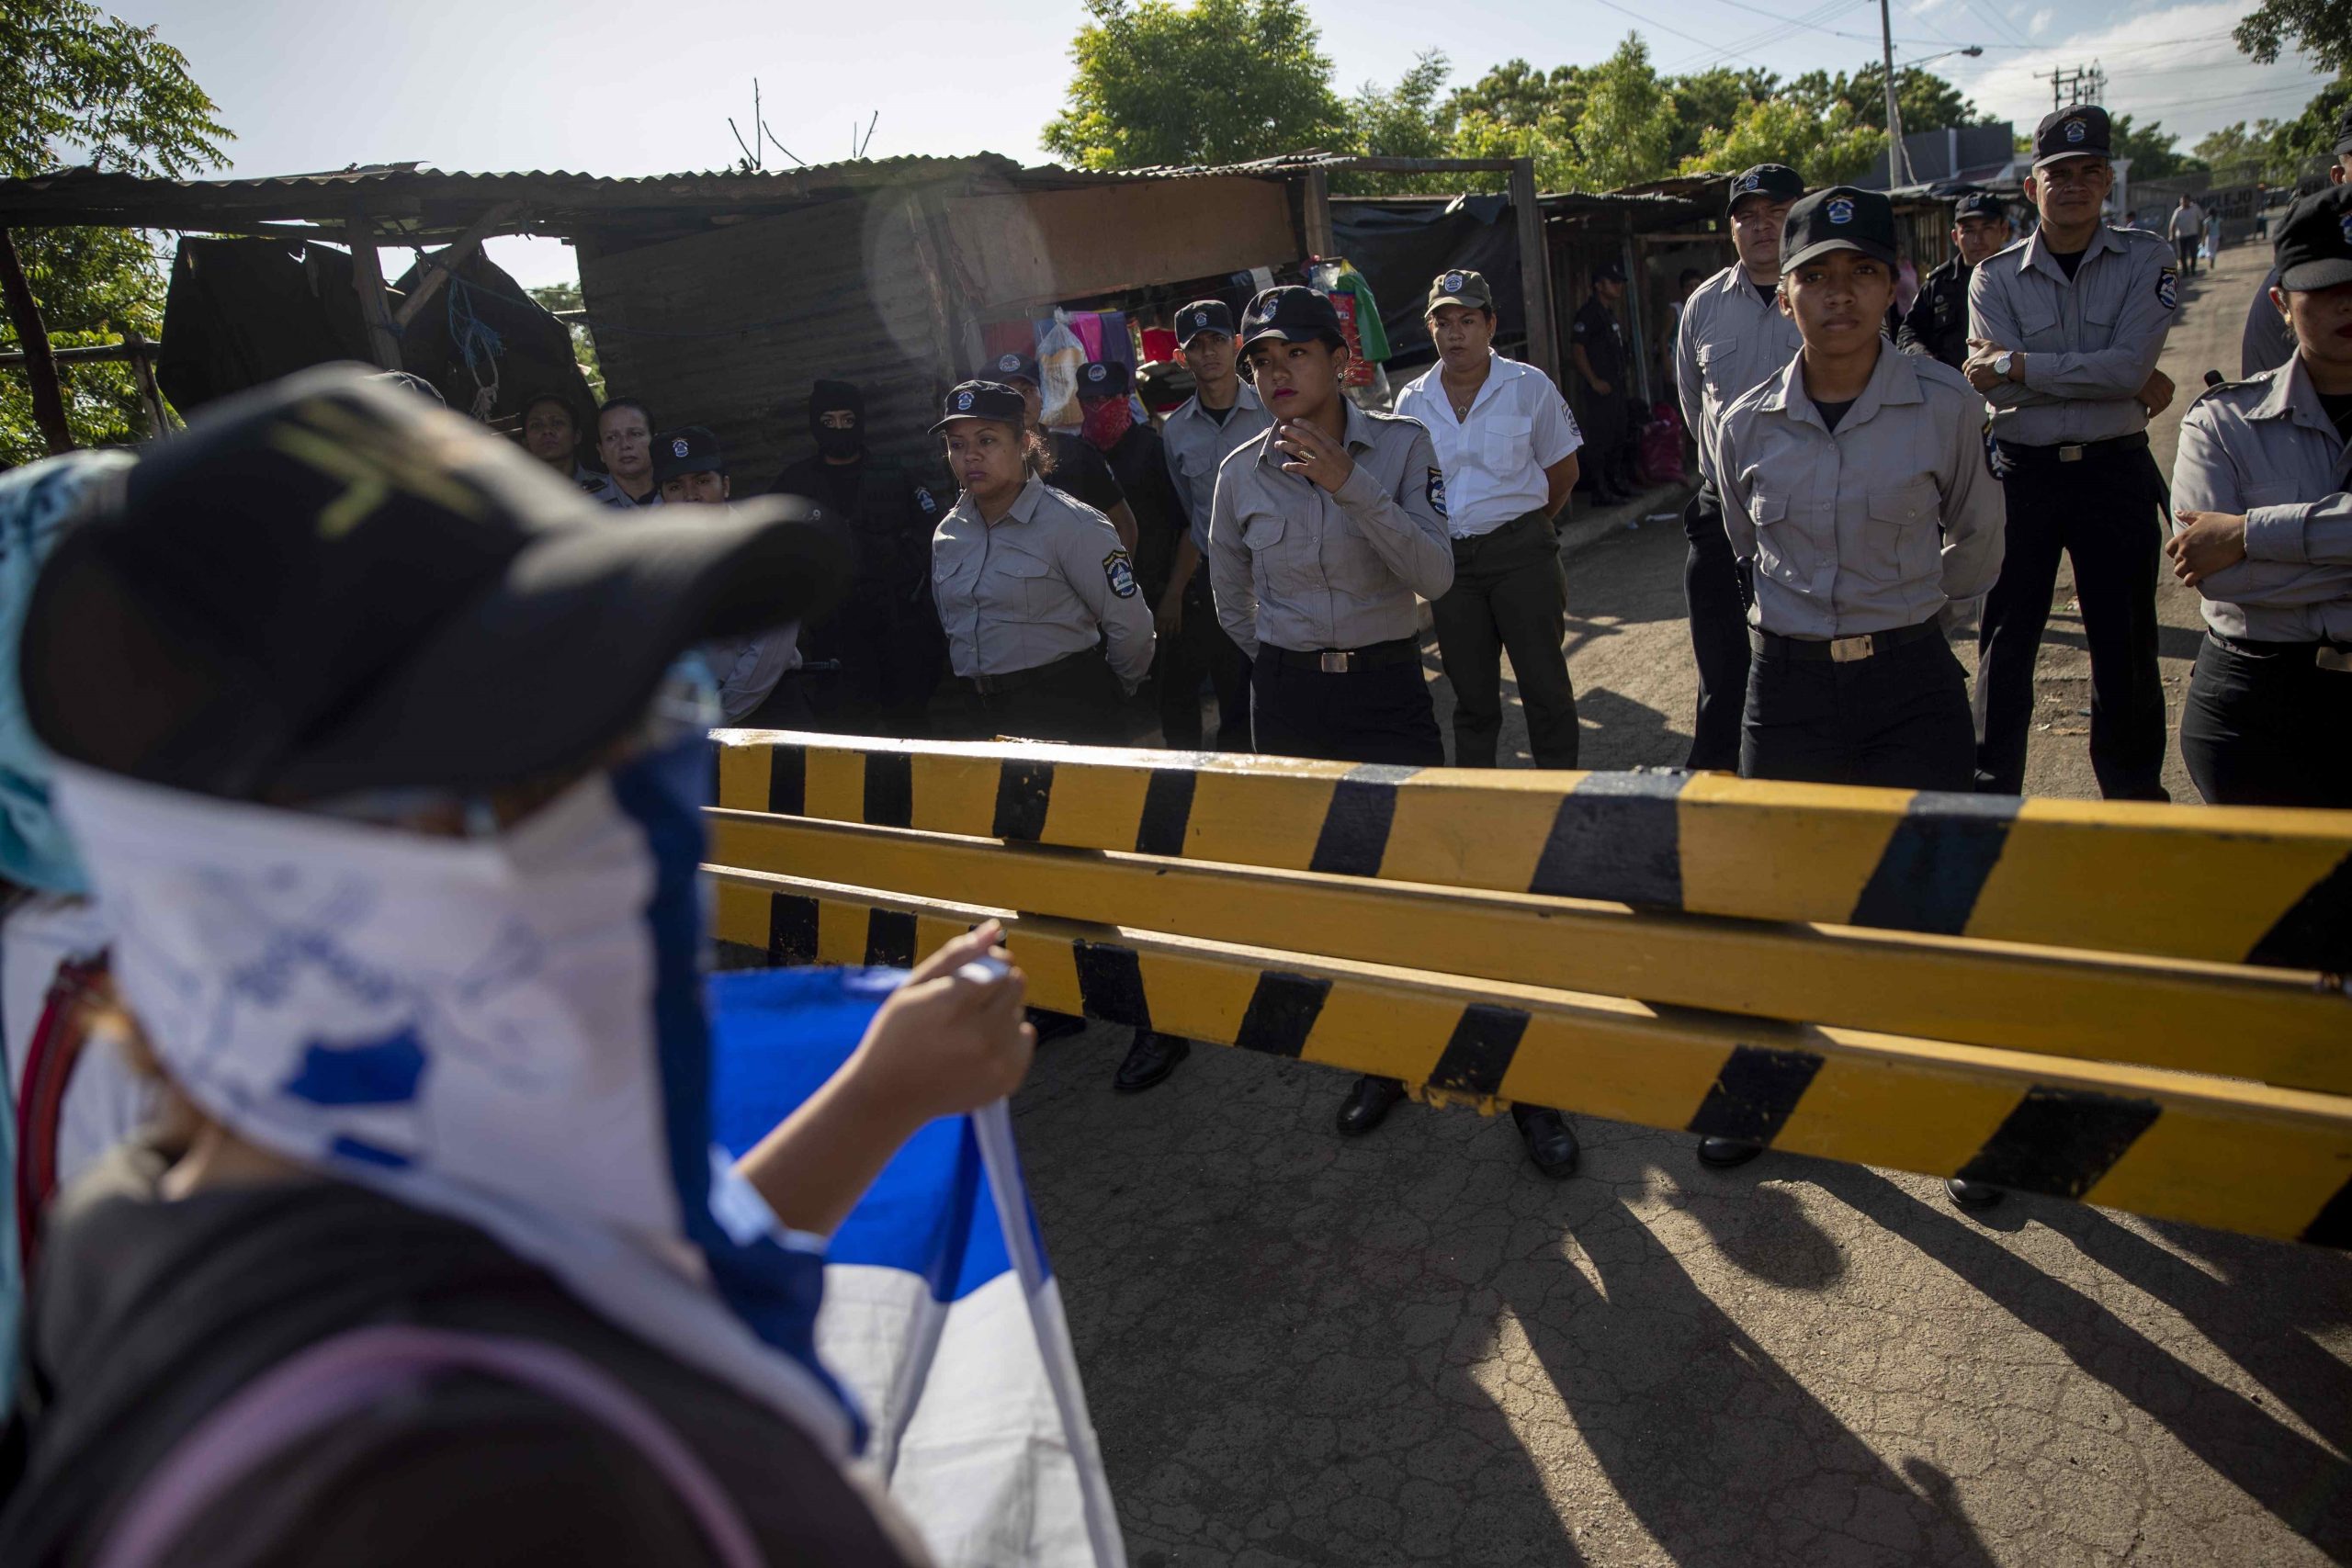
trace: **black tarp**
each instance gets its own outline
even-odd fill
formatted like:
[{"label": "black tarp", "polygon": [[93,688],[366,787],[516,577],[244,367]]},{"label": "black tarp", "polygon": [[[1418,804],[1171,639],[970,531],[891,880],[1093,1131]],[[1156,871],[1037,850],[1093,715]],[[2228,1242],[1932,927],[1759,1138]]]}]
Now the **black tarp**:
[{"label": "black tarp", "polygon": [[1524,340],[1525,327],[1517,232],[1509,198],[1499,196],[1475,195],[1407,202],[1332,200],[1333,236],[1340,254],[1363,272],[1371,284],[1395,361],[1430,361],[1435,354],[1423,318],[1430,283],[1436,275],[1455,268],[1478,271],[1487,277],[1495,298],[1498,344]]},{"label": "black tarp", "polygon": [[179,242],[170,282],[156,378],[163,393],[184,417],[205,403],[319,363],[369,358],[347,252],[300,241],[187,238]]},{"label": "black tarp", "polygon": [[[481,388],[495,384],[495,398],[481,417],[502,425],[519,418],[525,400],[548,390],[567,397],[582,414],[583,452],[594,444],[585,412],[594,405],[578,366],[568,329],[525,292],[513,277],[479,253],[461,265],[409,324],[400,342],[403,367],[434,382],[453,410],[471,413]],[[402,295],[421,282],[423,263],[400,278],[398,288]]]}]

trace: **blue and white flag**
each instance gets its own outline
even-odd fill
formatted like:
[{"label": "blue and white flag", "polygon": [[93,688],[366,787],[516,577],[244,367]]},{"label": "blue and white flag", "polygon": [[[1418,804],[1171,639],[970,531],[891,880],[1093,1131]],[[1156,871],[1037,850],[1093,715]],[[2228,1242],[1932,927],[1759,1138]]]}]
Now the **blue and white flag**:
[{"label": "blue and white flag", "polygon": [[[1058,1297],[1021,1179],[1002,1102],[970,1116],[942,1119],[924,1128],[888,1166],[829,1244],[816,1337],[820,1359],[861,1404],[871,1432],[863,1462],[917,1526],[943,1568],[1113,1568],[1126,1562]],[[905,977],[899,970],[786,969],[718,975],[711,981],[713,1133],[739,1158],[846,1061],[881,1000]]]}]

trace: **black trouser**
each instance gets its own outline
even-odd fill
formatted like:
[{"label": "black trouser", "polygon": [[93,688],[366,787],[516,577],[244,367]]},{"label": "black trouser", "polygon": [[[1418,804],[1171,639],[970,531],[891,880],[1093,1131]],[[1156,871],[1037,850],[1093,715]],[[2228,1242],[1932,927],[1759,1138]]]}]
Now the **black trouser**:
[{"label": "black trouser", "polygon": [[829,621],[821,645],[841,661],[839,677],[820,684],[815,694],[815,727],[834,732],[899,737],[928,735],[928,707],[944,670],[944,637],[927,594],[908,598],[903,592],[877,588],[860,591]]},{"label": "black trouser", "polygon": [[1940,632],[1930,626],[1924,635],[1866,658],[1845,662],[1798,654],[1826,650],[1826,644],[1792,649],[1783,641],[1758,637],[1747,689],[1739,761],[1741,777],[1963,792],[1973,787],[1973,737],[1964,672]]},{"label": "black trouser", "polygon": [[2221,637],[2210,632],[2197,658],[2183,708],[2179,743],[2190,777],[2208,804],[2352,808],[2352,671],[2320,668],[2317,643],[2263,643]]},{"label": "black trouser", "polygon": [[1159,708],[1164,743],[1171,749],[1199,750],[1204,741],[1199,690],[1204,674],[1213,686],[1218,705],[1217,750],[1227,752],[1250,751],[1250,659],[1226,633],[1216,616],[1207,563],[1204,560],[1197,568],[1184,592],[1182,625],[1176,637],[1160,638],[1156,656]]},{"label": "black trouser", "polygon": [[1100,649],[1082,649],[1041,666],[992,679],[979,690],[979,706],[987,730],[993,735],[1083,744],[1117,745],[1123,740],[1121,706],[1125,699],[1119,682]]},{"label": "black trouser", "polygon": [[2200,240],[2199,236],[2175,236],[2175,243],[2179,271],[2188,274],[2194,273],[2199,253]]},{"label": "black trouser", "polygon": [[1625,471],[1628,462],[1630,434],[1627,401],[1617,392],[1603,395],[1588,388],[1584,420],[1581,432],[1584,436],[1583,471],[1590,479],[1590,488],[1597,491],[1625,488]]},{"label": "black trouser", "polygon": [[1374,763],[1443,766],[1443,746],[1413,639],[1406,638],[1363,650],[1381,661],[1344,672],[1327,672],[1283,659],[1284,650],[1261,644],[1252,672],[1251,703],[1254,750],[1259,753]]},{"label": "black trouser", "polygon": [[2162,480],[2142,438],[2137,446],[2088,447],[2079,462],[2050,460],[2056,448],[2018,448],[2004,442],[2003,454],[2014,466],[2005,480],[2007,520],[2004,563],[1982,614],[1974,704],[1977,788],[1991,793],[2021,794],[2034,701],[2033,671],[2054,588],[2061,551],[2071,558],[2091,665],[2090,760],[2105,798],[2165,799],[2161,779],[2165,728],[2154,595],[2161,545]]},{"label": "black trouser", "polygon": [[1702,488],[1687,506],[1684,520],[1689,547],[1685,570],[1685,590],[1691,643],[1698,671],[1698,699],[1692,744],[1685,765],[1693,770],[1729,770],[1739,764],[1743,702],[1748,681],[1749,646],[1745,591],[1724,525],[1720,501],[1712,488]]},{"label": "black trouser", "polygon": [[831,671],[814,671],[804,669],[786,672],[755,709],[736,723],[741,728],[808,731],[819,728],[812,706],[811,693],[821,689],[831,677]]},{"label": "black trouser", "polygon": [[1577,766],[1578,733],[1573,690],[1564,655],[1565,613],[1557,537],[1548,515],[1532,511],[1484,536],[1453,541],[1453,585],[1431,605],[1442,664],[1455,696],[1453,725],[1456,766],[1495,767],[1501,720],[1500,655],[1508,649],[1525,716],[1535,767],[1565,770]]}]

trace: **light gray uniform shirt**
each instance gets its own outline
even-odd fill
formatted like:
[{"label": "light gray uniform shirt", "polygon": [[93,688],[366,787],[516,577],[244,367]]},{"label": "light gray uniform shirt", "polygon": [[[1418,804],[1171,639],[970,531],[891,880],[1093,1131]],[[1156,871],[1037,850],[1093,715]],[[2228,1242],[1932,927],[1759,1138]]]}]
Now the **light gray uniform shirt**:
[{"label": "light gray uniform shirt", "polygon": [[1719,490],[1712,462],[1714,430],[1724,410],[1736,400],[1787,367],[1803,344],[1795,322],[1781,312],[1778,303],[1760,295],[1736,263],[1702,283],[1685,304],[1677,334],[1676,380],[1682,418],[1697,446],[1702,479]]},{"label": "light gray uniform shirt", "polygon": [[2345,443],[2324,412],[2298,356],[2283,367],[2207,392],[2183,416],[2173,479],[2174,508],[2245,514],[2246,558],[2199,584],[2206,623],[2222,635],[2256,641],[2352,643],[2352,496],[2344,491]]},{"label": "light gray uniform shirt", "polygon": [[1154,629],[1128,555],[1111,523],[1102,513],[1049,487],[1033,474],[1006,514],[991,527],[967,494],[960,497],[933,532],[932,570],[935,603],[948,640],[952,670],[959,677],[1011,674],[1102,645],[1114,672],[1130,693],[1139,684],[1153,660]]},{"label": "light gray uniform shirt", "polygon": [[1196,393],[1165,419],[1160,434],[1166,460],[1178,491],[1185,503],[1192,539],[1204,558],[1207,555],[1211,512],[1219,467],[1229,454],[1271,429],[1272,417],[1250,385],[1240,383],[1235,403],[1221,425],[1202,406]]},{"label": "light gray uniform shirt", "polygon": [[1736,557],[1754,563],[1753,626],[1776,635],[1815,639],[1843,637],[1913,626],[1990,591],[2002,561],[2006,513],[2003,487],[1989,472],[1981,431],[1983,400],[1960,373],[1938,361],[1903,354],[1884,343],[1869,383],[1832,434],[1806,392],[1801,362],[1738,399],[1724,414],[1716,443],[1725,528]]},{"label": "light gray uniform shirt", "polygon": [[1261,642],[1295,651],[1351,650],[1417,634],[1416,594],[1437,600],[1452,586],[1454,561],[1442,512],[1443,478],[1426,428],[1409,418],[1367,412],[1348,402],[1343,439],[1355,468],[1336,493],[1281,468],[1287,457],[1269,433],[1228,456],[1220,468],[1212,511],[1209,559],[1218,623],[1253,659]]},{"label": "light gray uniform shirt", "polygon": [[2045,247],[2041,231],[1999,252],[1976,268],[1970,286],[1970,336],[2025,354],[2024,380],[1998,383],[1985,397],[1995,408],[1994,431],[2000,439],[2028,446],[2075,445],[2144,432],[2149,417],[2135,397],[2157,365],[2177,306],[2177,284],[2171,246],[2150,231],[2102,225],[2095,233],[2071,281]]},{"label": "light gray uniform shirt", "polygon": [[582,491],[590,500],[609,508],[629,510],[643,506],[657,506],[664,504],[658,483],[650,491],[646,500],[639,502],[630,497],[609,474],[588,475],[581,482]]}]

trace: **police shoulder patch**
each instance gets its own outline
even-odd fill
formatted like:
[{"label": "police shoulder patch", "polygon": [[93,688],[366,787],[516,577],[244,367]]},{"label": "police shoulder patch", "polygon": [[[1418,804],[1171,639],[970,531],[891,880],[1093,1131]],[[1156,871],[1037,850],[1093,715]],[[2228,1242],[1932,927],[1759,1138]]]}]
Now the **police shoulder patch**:
[{"label": "police shoulder patch", "polygon": [[2178,295],[2178,275],[2176,269],[2168,267],[2161,271],[2155,286],[2156,298],[2165,310],[2177,309]]},{"label": "police shoulder patch", "polygon": [[914,499],[920,510],[927,515],[936,512],[938,503],[927,487],[917,485],[914,490]]},{"label": "police shoulder patch", "polygon": [[1432,510],[1442,518],[1449,517],[1446,502],[1444,475],[1440,468],[1432,466],[1427,469],[1426,494]]},{"label": "police shoulder patch", "polygon": [[1140,589],[1131,561],[1125,548],[1115,548],[1103,558],[1102,566],[1108,585],[1114,596],[1124,599],[1135,597]]}]

